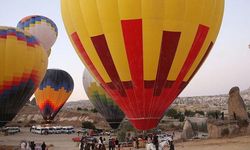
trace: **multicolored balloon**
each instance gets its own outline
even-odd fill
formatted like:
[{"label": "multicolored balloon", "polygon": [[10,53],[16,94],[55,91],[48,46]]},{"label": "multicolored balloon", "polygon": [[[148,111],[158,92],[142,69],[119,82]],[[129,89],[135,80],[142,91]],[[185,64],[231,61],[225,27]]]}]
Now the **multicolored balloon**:
[{"label": "multicolored balloon", "polygon": [[0,127],[4,126],[7,123],[13,119],[20,110],[30,98],[37,88],[42,80],[45,74],[47,68],[48,60],[47,55],[44,50],[40,45],[36,38],[28,33],[18,29],[10,27],[0,27]]},{"label": "multicolored balloon", "polygon": [[137,129],[146,130],[156,127],[165,111],[187,85],[193,77],[207,57],[214,44],[221,25],[224,7],[224,0],[118,0],[100,0],[96,1],[92,0],[61,0],[62,15],[67,32],[80,58],[105,90],[120,107],[132,123]]},{"label": "multicolored balloon", "polygon": [[117,129],[124,118],[125,116],[123,112],[120,109],[115,103],[112,99],[104,90],[95,80],[87,70],[87,69],[84,70],[83,79],[83,83],[85,91],[89,99],[96,109],[106,120],[109,124],[111,128],[116,129]]},{"label": "multicolored balloon", "polygon": [[45,121],[49,122],[53,120],[56,115],[60,110],[68,99],[72,92],[74,87],[74,83],[72,77],[66,72],[62,70],[56,69],[48,69],[44,78],[38,89],[35,93],[36,101],[37,106],[38,106],[43,117]]},{"label": "multicolored balloon", "polygon": [[34,15],[32,16],[28,16],[24,18],[18,23],[17,27],[26,31],[33,35],[37,38],[48,54],[49,57],[51,49],[57,38],[58,32],[57,26],[56,25],[52,20],[48,18],[43,16]]}]

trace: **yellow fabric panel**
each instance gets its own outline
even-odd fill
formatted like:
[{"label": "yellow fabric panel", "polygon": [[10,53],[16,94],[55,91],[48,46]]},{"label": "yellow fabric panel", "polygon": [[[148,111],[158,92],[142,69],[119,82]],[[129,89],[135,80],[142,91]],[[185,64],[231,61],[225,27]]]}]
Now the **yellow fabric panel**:
[{"label": "yellow fabric panel", "polygon": [[5,66],[4,68],[5,63],[4,62],[6,58],[5,59],[5,55],[6,51],[1,49],[5,49],[5,43],[6,45],[5,39],[0,38],[0,71],[2,75],[0,75],[0,87],[1,89],[3,79],[4,77],[3,72],[4,74]]},{"label": "yellow fabric panel", "polygon": [[164,12],[164,5],[163,1],[155,2],[155,0],[148,0],[146,1],[142,1],[142,9],[143,29],[143,61],[144,67],[143,65],[144,75],[144,80],[155,80],[156,78],[157,71],[161,45],[163,28],[163,20],[164,14],[161,12]]},{"label": "yellow fabric panel", "polygon": [[[116,2],[113,0],[114,2],[112,3],[118,3],[119,11],[121,20],[136,19],[141,19],[141,12],[142,14],[141,6],[142,0],[120,0],[118,1],[116,0]],[[98,0],[103,2],[104,2],[104,3],[108,1]],[[129,12],[128,10],[129,8]]]},{"label": "yellow fabric panel", "polygon": [[4,81],[10,81],[12,80],[14,76],[19,77],[21,77],[23,73],[29,73],[34,69],[37,71],[41,79],[44,75],[47,67],[47,58],[46,54],[43,49],[39,46],[34,47],[28,46],[27,45],[26,41],[17,40],[16,36],[12,36],[8,35],[6,39],[1,39],[0,46],[1,52],[1,59],[0,61],[1,65],[0,72],[1,70],[0,83]]},{"label": "yellow fabric panel", "polygon": [[177,51],[168,77],[168,80],[176,80],[177,77],[184,63],[193,43],[197,30],[199,24],[205,25],[209,27],[210,28],[209,33],[205,42],[197,58],[189,72],[184,81],[187,81],[192,74],[207,50],[207,48],[211,41],[214,41],[214,39],[217,35],[217,32],[212,31],[213,29],[213,24],[217,24],[219,22],[215,22],[215,17],[219,15],[213,12],[211,9],[216,6],[217,1],[211,0],[206,0],[202,1],[198,0],[192,0],[187,2],[186,1],[184,8],[186,9],[186,13],[182,24],[183,24],[183,29],[179,31],[181,31],[181,39],[180,39]]},{"label": "yellow fabric panel", "polygon": [[[191,76],[201,61],[207,50],[211,42],[215,43],[215,40],[218,34],[219,28],[221,24],[221,20],[223,15],[224,14],[220,12],[223,11],[224,6],[224,2],[223,0],[215,0],[212,2],[213,1],[208,1],[210,2],[209,4],[207,0],[205,4],[206,11],[205,9],[203,12],[202,23],[209,26],[210,28],[208,35],[204,44],[200,52],[191,68],[186,76],[185,75],[184,81],[188,81]],[[220,2],[217,1],[220,1],[221,4],[220,5],[216,5],[216,4]],[[214,13],[212,15],[211,13],[213,9]],[[207,20],[205,19],[206,17],[207,19]],[[222,15],[217,15],[220,14]]]},{"label": "yellow fabric panel", "polygon": [[[16,36],[14,35],[7,35],[7,37],[5,38],[0,38],[0,87],[1,89],[5,81],[6,82],[11,81],[15,78],[13,77],[18,77],[19,79],[13,81],[15,82],[21,81],[21,77],[29,78],[32,71],[36,71],[36,80],[35,84],[38,86],[45,74],[46,69],[47,67],[48,59],[47,55],[45,51],[41,46],[37,45],[33,46],[35,47],[27,46],[27,41],[18,40]],[[5,30],[12,29],[17,31],[18,32],[24,32],[15,28],[5,27],[0,27],[0,29]],[[31,35],[25,32],[24,34],[27,36],[31,36]]]},{"label": "yellow fabric panel", "polygon": [[[81,10],[81,14],[84,20],[85,20],[85,24],[87,29],[90,36],[90,37],[99,35],[103,34],[103,32],[99,18],[99,15],[97,5],[97,1],[95,0],[77,0],[78,2],[78,6],[80,3]],[[68,0],[70,1],[72,0]],[[105,2],[107,2],[106,0]],[[77,4],[76,2],[75,4]]]},{"label": "yellow fabric panel", "polygon": [[107,41],[108,46],[116,68],[118,73],[121,80],[122,81],[130,81],[131,79],[128,61],[125,48],[122,32],[121,26],[121,22],[119,17],[119,13],[117,2],[117,0],[110,0],[108,1],[98,0],[97,3],[99,14],[101,24]]},{"label": "yellow fabric panel", "polygon": [[[64,18],[65,22],[68,24],[71,24],[70,18],[73,18],[71,19],[75,20],[73,24],[69,28],[70,35],[75,31],[78,35],[90,59],[94,65],[105,82],[111,82],[111,80],[103,66],[101,61],[93,45],[85,25],[85,22],[82,13],[81,13],[83,8],[80,7],[80,5],[79,1],[75,0],[71,1],[65,1],[67,5],[67,6],[63,7],[65,9],[68,7],[68,10],[62,11],[65,12],[70,16]],[[81,56],[79,53],[78,51],[78,55]],[[83,62],[85,61],[81,58]],[[67,27],[69,25],[66,25],[66,26]],[[63,15],[66,16],[68,15]]]},{"label": "yellow fabric panel", "polygon": [[69,97],[71,95],[72,91],[71,92],[67,92],[64,88],[65,87],[63,87],[57,91],[56,91],[52,88],[49,86],[48,86],[42,90],[38,89],[35,93],[36,101],[39,106],[43,105],[45,101],[48,101],[55,106],[59,106],[65,103]]}]

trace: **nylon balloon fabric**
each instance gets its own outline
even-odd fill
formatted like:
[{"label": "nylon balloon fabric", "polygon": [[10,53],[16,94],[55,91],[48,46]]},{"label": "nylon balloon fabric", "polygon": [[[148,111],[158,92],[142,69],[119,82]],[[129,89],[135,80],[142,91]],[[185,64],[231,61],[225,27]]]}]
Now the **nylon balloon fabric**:
[{"label": "nylon balloon fabric", "polygon": [[38,106],[43,117],[45,121],[49,122],[52,121],[68,99],[72,92],[74,87],[74,83],[72,77],[66,72],[62,70],[56,69],[48,69],[44,78],[38,89],[35,93],[36,101],[37,106]]},{"label": "nylon balloon fabric", "polygon": [[120,107],[134,126],[138,129],[145,130],[151,129],[156,127],[163,115],[165,111],[188,84],[199,69],[207,57],[214,44],[220,28],[222,20],[224,8],[224,0],[118,0],[98,0],[94,1],[70,0],[61,0],[62,15],[67,33],[78,55],[86,66],[105,90]]},{"label": "nylon balloon fabric", "polygon": [[104,117],[109,124],[111,128],[116,129],[117,129],[124,118],[125,116],[123,112],[120,109],[115,103],[112,99],[104,90],[95,80],[87,70],[85,68],[83,76],[83,83],[85,91],[90,101],[101,115]]},{"label": "nylon balloon fabric", "polygon": [[51,50],[51,49],[57,38],[58,34],[58,30],[56,24],[50,19],[46,17],[37,15],[32,15],[34,16],[28,16],[24,18],[19,22],[17,26],[20,29],[24,29],[22,30],[26,31],[35,36],[44,48],[48,54],[49,57]]},{"label": "nylon balloon fabric", "polygon": [[28,33],[18,29],[10,27],[0,27],[0,127],[4,126],[7,123],[12,120],[29,99],[35,91],[42,80],[45,74],[47,68],[48,60],[47,55],[44,50],[40,45],[36,38]]}]

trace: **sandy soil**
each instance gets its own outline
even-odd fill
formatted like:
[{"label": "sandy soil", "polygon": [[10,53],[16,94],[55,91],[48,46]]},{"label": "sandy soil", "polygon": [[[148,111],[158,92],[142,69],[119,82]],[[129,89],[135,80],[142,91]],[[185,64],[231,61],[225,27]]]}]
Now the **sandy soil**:
[{"label": "sandy soil", "polygon": [[243,136],[239,137],[229,138],[217,139],[199,140],[192,141],[180,143],[175,144],[176,150],[250,150],[250,136]]},{"label": "sandy soil", "polygon": [[72,138],[77,136],[77,134],[61,134],[55,135],[57,134],[51,135],[42,135],[34,134],[29,132],[29,128],[22,128],[20,133],[18,133],[14,135],[7,135],[9,136],[0,135],[0,145],[7,145],[18,146],[22,140],[31,141],[35,141],[35,143],[42,143],[43,141],[47,144],[45,145],[52,145],[54,146],[48,149],[50,150],[78,150],[78,147],[76,142],[75,144],[72,140]]},{"label": "sandy soil", "polygon": [[[77,134],[73,134],[67,135],[68,134],[50,135],[41,135],[33,134],[29,132],[29,128],[22,128],[20,133],[18,133],[14,135],[5,136],[1,134],[0,135],[0,145],[19,146],[21,141],[23,140],[30,141],[34,141],[37,143],[41,143],[45,141],[47,145],[52,145],[54,146],[48,149],[51,150],[78,150],[78,144],[73,142],[72,138],[77,136]],[[178,150],[250,150],[250,136],[241,136],[243,137],[227,138],[219,139],[197,140],[179,143],[175,143],[175,149]],[[134,149],[132,148],[125,148],[128,149]],[[0,150],[2,150],[1,148],[0,146]]]}]

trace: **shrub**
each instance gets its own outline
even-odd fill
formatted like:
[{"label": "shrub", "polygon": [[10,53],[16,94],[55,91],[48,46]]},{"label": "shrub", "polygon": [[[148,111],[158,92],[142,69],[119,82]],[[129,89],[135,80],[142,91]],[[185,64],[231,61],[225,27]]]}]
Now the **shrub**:
[{"label": "shrub", "polygon": [[205,115],[204,111],[196,111],[194,112],[204,116]]},{"label": "shrub", "polygon": [[91,129],[96,129],[95,125],[91,122],[87,121],[83,121],[85,122],[82,122],[82,128]]},{"label": "shrub", "polygon": [[98,112],[95,108],[90,110],[92,111],[90,112],[97,113]]},{"label": "shrub", "polygon": [[81,107],[77,107],[77,111],[81,111],[83,109]]},{"label": "shrub", "polygon": [[195,114],[196,113],[190,110],[185,110],[184,115],[188,117],[193,117]]},{"label": "shrub", "polygon": [[174,118],[176,117],[178,113],[176,109],[171,108],[165,113],[165,117],[166,116]]}]

